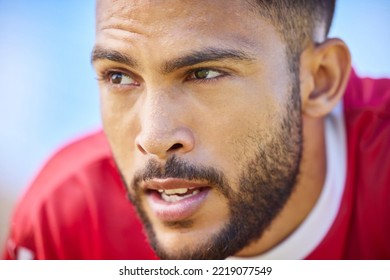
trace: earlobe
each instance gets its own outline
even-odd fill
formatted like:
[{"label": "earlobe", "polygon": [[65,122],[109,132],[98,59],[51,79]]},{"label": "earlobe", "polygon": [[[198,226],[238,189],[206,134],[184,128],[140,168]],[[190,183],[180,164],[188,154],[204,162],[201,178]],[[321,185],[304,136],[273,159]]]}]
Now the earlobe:
[{"label": "earlobe", "polygon": [[351,65],[351,61],[349,49],[343,41],[339,39],[329,39],[320,44],[308,46],[302,53],[300,63],[300,82],[301,90],[302,112],[307,116],[316,118],[325,116],[330,113],[342,97],[348,81]]}]

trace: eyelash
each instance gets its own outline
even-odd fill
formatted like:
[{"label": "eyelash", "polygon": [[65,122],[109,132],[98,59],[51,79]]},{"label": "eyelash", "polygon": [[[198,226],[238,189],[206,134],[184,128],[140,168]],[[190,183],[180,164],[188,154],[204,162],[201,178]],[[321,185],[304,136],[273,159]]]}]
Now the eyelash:
[{"label": "eyelash", "polygon": [[[213,82],[221,78],[228,76],[228,73],[224,71],[222,71],[218,69],[212,68],[203,67],[201,68],[192,69],[188,71],[187,71],[185,77],[186,75],[185,81],[187,81],[197,83],[208,83]],[[190,78],[190,76],[197,72],[202,71],[202,70],[218,72],[219,74],[218,76],[210,78],[206,78],[202,79],[200,78],[198,79],[194,78]]]},{"label": "eyelash", "polygon": [[[201,68],[191,69],[185,73],[185,77],[184,81],[196,83],[208,83],[213,82],[221,78],[225,77],[229,75],[227,72],[212,68],[203,67]],[[131,84],[127,85],[123,85],[113,84],[111,81],[111,75],[118,73],[125,75],[131,78],[132,79],[136,80],[133,75],[128,74],[128,72],[120,69],[116,69],[118,70],[107,70],[99,74],[98,75],[97,80],[100,81],[108,83],[110,86],[115,87],[127,87],[138,86]],[[197,72],[201,71],[203,70],[210,71],[214,71],[220,73],[218,76],[210,78],[198,79],[194,78],[190,78],[190,76]]]},{"label": "eyelash", "polygon": [[112,83],[111,80],[111,76],[115,74],[122,74],[127,76],[132,79],[136,81],[137,79],[134,76],[134,75],[129,74],[127,71],[119,69],[114,69],[116,70],[111,69],[102,72],[98,74],[97,80],[108,84],[113,87],[117,87],[121,88],[122,87],[126,87],[137,86],[138,84],[139,83],[135,82],[135,84],[124,85],[120,85]]}]

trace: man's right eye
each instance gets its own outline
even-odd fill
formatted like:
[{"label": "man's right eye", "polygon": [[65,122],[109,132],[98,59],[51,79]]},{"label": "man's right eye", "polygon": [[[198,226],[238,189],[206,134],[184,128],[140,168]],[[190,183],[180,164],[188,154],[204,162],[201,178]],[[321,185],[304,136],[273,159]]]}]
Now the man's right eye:
[{"label": "man's right eye", "polygon": [[137,83],[135,80],[128,75],[121,72],[111,72],[107,74],[108,78],[108,79],[111,84],[124,86],[131,85],[136,85]]}]

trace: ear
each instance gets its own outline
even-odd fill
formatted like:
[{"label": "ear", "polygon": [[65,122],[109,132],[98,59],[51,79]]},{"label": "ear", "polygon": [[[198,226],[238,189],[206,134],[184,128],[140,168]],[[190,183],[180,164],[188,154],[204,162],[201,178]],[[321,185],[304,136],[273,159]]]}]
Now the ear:
[{"label": "ear", "polygon": [[343,95],[348,81],[351,67],[351,59],[349,50],[345,43],[339,39],[328,39],[322,43],[317,45],[311,44],[305,48],[300,57],[300,83],[301,95],[302,113],[307,116],[316,118],[325,116],[331,112]]}]

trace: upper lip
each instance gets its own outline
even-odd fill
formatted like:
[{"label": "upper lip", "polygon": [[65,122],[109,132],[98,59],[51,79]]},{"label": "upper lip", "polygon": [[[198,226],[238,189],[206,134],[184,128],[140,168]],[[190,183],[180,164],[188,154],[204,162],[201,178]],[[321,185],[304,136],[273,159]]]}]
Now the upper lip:
[{"label": "upper lip", "polygon": [[186,188],[191,189],[204,187],[208,187],[209,186],[206,182],[206,184],[199,182],[190,181],[181,179],[173,178],[166,178],[164,179],[154,179],[148,180],[144,182],[143,187],[146,190],[166,190],[175,189]]}]

